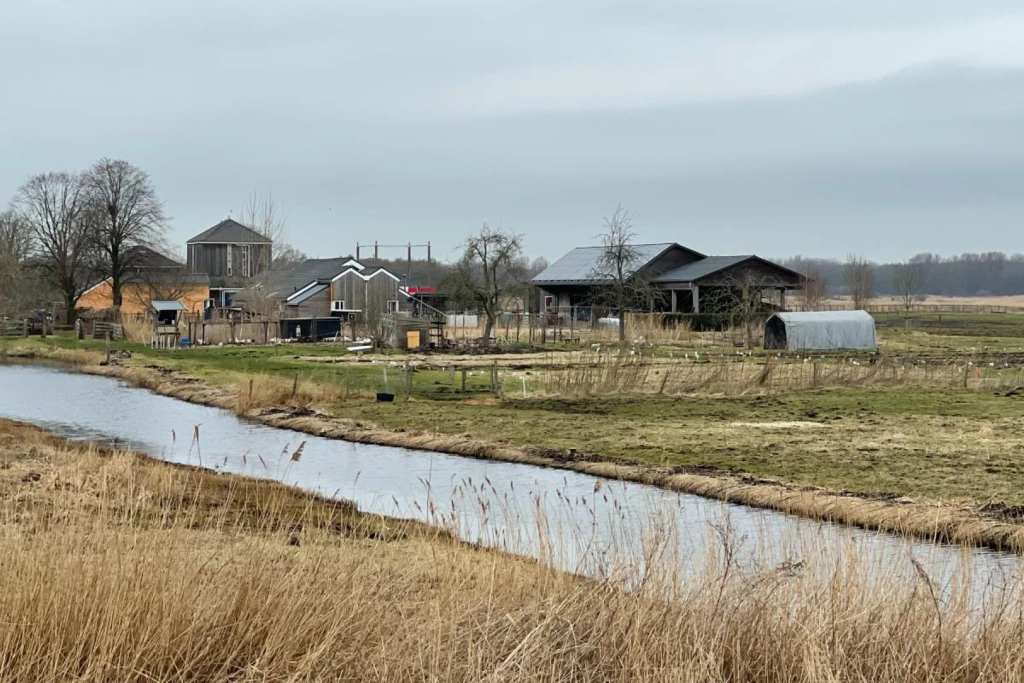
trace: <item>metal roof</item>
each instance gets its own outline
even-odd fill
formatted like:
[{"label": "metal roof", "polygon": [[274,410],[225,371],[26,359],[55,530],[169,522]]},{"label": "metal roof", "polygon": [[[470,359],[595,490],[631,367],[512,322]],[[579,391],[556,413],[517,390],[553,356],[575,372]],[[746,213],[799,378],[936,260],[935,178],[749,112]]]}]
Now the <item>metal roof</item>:
[{"label": "metal roof", "polygon": [[187,244],[204,243],[225,243],[229,244],[246,243],[271,243],[271,240],[252,229],[230,218],[224,220],[196,236],[188,240]]},{"label": "metal roof", "polygon": [[719,271],[736,265],[754,257],[754,255],[735,255],[731,256],[710,256],[665,273],[655,278],[653,282],[694,282]]},{"label": "metal roof", "polygon": [[329,283],[318,283],[301,291],[292,296],[295,298],[287,298],[287,305],[299,305],[305,302],[329,288]]},{"label": "metal roof", "polygon": [[179,301],[152,301],[150,305],[155,311],[188,311],[187,307]]},{"label": "metal roof", "polygon": [[830,311],[826,312],[785,312],[774,314],[765,324],[765,349],[785,349],[793,351],[828,350],[877,350],[877,339],[874,318],[865,311]]},{"label": "metal roof", "polygon": [[823,311],[801,312],[779,312],[772,316],[780,319],[787,324],[814,323],[854,323],[874,325],[874,319],[869,312],[861,310],[852,310],[850,311]]},{"label": "metal roof", "polygon": [[[531,281],[536,284],[583,284],[604,279],[595,276],[598,270],[601,257],[606,248],[599,246],[593,247],[577,247],[551,265]],[[667,250],[678,245],[674,243],[634,244],[639,263],[633,272],[645,266]]]}]

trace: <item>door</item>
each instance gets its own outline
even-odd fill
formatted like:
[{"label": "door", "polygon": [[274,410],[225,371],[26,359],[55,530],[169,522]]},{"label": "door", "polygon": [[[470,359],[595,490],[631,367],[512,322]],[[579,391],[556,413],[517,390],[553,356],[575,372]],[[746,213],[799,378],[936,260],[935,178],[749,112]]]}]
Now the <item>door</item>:
[{"label": "door", "polygon": [[408,330],[407,333],[407,348],[410,350],[416,349],[420,347],[420,330]]}]

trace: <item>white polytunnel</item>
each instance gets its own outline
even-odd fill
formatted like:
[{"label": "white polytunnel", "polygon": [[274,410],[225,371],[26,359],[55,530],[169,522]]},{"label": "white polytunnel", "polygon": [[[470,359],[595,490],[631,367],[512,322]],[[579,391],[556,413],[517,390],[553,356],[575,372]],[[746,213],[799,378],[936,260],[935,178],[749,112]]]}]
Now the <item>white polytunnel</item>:
[{"label": "white polytunnel", "polygon": [[866,311],[834,311],[830,312],[786,312],[773,314],[765,324],[764,348],[769,349],[797,351],[820,350],[877,350],[877,338],[874,318]]}]

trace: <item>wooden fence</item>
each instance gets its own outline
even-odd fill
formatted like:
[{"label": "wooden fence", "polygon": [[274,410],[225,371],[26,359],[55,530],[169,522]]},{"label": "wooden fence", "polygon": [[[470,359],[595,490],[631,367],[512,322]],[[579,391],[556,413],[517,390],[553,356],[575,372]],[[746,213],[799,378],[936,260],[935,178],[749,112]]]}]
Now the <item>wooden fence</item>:
[{"label": "wooden fence", "polygon": [[0,337],[24,337],[29,335],[29,325],[27,321],[21,320],[9,320],[0,322]]}]

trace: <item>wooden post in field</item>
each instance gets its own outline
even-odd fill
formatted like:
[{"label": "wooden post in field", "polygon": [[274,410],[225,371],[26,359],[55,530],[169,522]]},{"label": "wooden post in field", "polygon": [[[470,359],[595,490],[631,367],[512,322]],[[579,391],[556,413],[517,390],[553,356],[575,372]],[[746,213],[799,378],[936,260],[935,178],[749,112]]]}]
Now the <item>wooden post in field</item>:
[{"label": "wooden post in field", "polygon": [[298,384],[299,380],[299,372],[296,372],[293,382],[293,385],[291,395],[291,397],[293,400],[297,393]]},{"label": "wooden post in field", "polygon": [[451,391],[454,395],[455,391],[455,367],[454,365],[450,367],[450,383]]},{"label": "wooden post in field", "polygon": [[410,363],[407,358],[404,363],[404,378],[403,376],[404,384],[404,389],[405,393],[404,400],[408,402],[412,387],[412,379],[410,369]]},{"label": "wooden post in field", "polygon": [[22,329],[23,333],[23,337],[28,337],[29,323],[28,319],[23,320],[23,327]]},{"label": "wooden post in field", "polygon": [[498,380],[497,361],[493,361],[491,371],[491,380],[492,392],[497,396],[499,392],[498,385]]},{"label": "wooden post in field", "polygon": [[247,406],[251,406],[252,404],[254,381],[251,377],[248,384],[248,401]]},{"label": "wooden post in field", "polygon": [[105,363],[109,365],[111,356],[111,350],[110,346],[111,338],[111,332],[108,330],[105,336]]},{"label": "wooden post in field", "polygon": [[462,368],[461,373],[461,392],[466,394],[467,386],[467,372],[466,368]]}]

